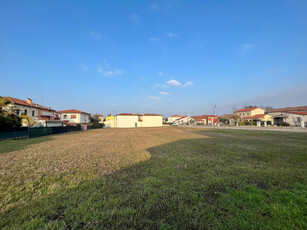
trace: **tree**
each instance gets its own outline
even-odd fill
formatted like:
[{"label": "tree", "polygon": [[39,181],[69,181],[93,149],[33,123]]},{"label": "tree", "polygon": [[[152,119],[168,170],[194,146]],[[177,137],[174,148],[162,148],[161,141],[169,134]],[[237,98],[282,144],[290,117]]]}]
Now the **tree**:
[{"label": "tree", "polygon": [[35,124],[32,119],[28,116],[23,114],[23,115],[20,116],[22,123],[24,126],[28,126],[29,127],[34,125]]},{"label": "tree", "polygon": [[262,108],[265,110],[265,113],[269,113],[270,110],[274,108],[271,106],[266,106]]},{"label": "tree", "polygon": [[90,121],[94,123],[98,123],[100,120],[98,115],[96,114],[92,115],[94,116],[90,116]]},{"label": "tree", "polygon": [[224,123],[225,124],[228,120],[229,122],[229,119],[225,117],[219,117],[219,121],[220,123]]},{"label": "tree", "polygon": [[253,108],[258,106],[255,105],[249,105],[245,104],[244,103],[243,108]]},{"label": "tree", "polygon": [[11,107],[13,104],[9,99],[4,97],[0,97],[0,114],[10,114],[11,112],[12,111],[8,108]]},{"label": "tree", "polygon": [[14,113],[14,111],[15,107],[14,107],[12,102],[8,99],[3,97],[0,97],[0,127],[3,128],[14,128],[19,127],[22,125],[21,122],[21,118]]},{"label": "tree", "polygon": [[239,120],[241,117],[239,115],[235,115],[234,118],[235,121]]}]

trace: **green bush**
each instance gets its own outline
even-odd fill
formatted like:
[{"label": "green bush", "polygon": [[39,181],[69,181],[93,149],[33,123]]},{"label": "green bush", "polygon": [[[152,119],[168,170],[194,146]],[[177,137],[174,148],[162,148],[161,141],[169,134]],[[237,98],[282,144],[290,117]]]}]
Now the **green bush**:
[{"label": "green bush", "polygon": [[241,126],[245,125],[245,122],[244,121],[240,121],[239,120],[238,125]]},{"label": "green bush", "polygon": [[93,129],[102,128],[106,125],[103,123],[93,122],[95,123],[89,123],[88,126],[89,124],[92,128]]},{"label": "green bush", "polygon": [[283,126],[290,126],[290,124],[286,122],[281,122],[280,125]]},{"label": "green bush", "polygon": [[22,123],[21,122],[21,118],[18,116],[14,114],[4,115],[5,114],[0,114],[0,127],[7,128],[12,128],[21,127]]}]

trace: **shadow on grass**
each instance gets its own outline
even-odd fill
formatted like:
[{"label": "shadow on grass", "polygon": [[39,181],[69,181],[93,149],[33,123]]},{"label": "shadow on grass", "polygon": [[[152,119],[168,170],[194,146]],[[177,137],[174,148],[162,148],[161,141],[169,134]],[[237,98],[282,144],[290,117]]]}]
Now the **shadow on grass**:
[{"label": "shadow on grass", "polygon": [[52,136],[41,136],[43,137],[31,138],[15,140],[8,140],[0,141],[0,154],[10,152],[15,151],[26,148],[31,145],[32,145],[47,141],[52,139]]},{"label": "shadow on grass", "polygon": [[[232,142],[222,141],[217,138],[182,140],[146,149],[152,154],[149,160],[129,167],[107,176],[84,182],[73,188],[62,188],[57,192],[23,206],[15,207],[0,215],[0,227],[10,229],[18,228],[23,229],[125,229],[129,228],[140,229],[234,229],[260,229],[268,226],[290,228],[299,228],[304,222],[301,215],[305,208],[302,194],[306,193],[306,186],[300,186],[304,181],[306,171],[301,165],[285,164],[281,167],[273,164],[266,164],[265,160],[260,157],[255,159],[242,157],[247,149],[228,147]],[[282,154],[293,154],[292,149],[284,148]],[[293,195],[290,203],[286,201],[287,191]],[[251,154],[260,154],[258,149],[250,148]],[[275,214],[278,207],[286,213],[279,215]],[[283,157],[273,155],[279,163]],[[281,196],[274,197],[281,190]],[[271,204],[263,209],[263,204]],[[247,211],[250,215],[244,216]]]}]

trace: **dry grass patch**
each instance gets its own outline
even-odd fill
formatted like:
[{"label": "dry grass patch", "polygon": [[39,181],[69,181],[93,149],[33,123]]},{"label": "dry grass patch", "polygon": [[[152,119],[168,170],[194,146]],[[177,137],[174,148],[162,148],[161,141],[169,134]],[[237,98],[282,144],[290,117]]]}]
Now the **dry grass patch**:
[{"label": "dry grass patch", "polygon": [[187,133],[182,130],[170,127],[162,128],[119,129],[100,129],[83,132],[55,135],[43,142],[30,145],[26,148],[11,152],[0,154],[0,205],[0,211],[4,211],[18,204],[25,203],[37,198],[57,191],[62,187],[72,187],[78,185],[81,181],[91,180],[100,176],[106,175],[133,164],[150,159],[150,154],[146,149],[156,146],[183,139],[196,138],[204,138],[204,135],[193,134]]}]

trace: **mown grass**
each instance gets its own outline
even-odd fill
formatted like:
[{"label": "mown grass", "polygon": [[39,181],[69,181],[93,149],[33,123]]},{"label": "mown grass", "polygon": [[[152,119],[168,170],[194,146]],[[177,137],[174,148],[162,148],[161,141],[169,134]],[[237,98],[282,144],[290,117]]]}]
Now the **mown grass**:
[{"label": "mown grass", "polygon": [[[115,157],[122,157],[132,151],[134,155],[143,154],[143,149],[150,153],[150,158],[125,164],[106,174],[93,172],[94,164],[87,164],[88,170],[82,164],[82,171],[70,167],[65,173],[53,175],[52,171],[45,171],[46,176],[33,179],[39,186],[32,186],[33,194],[42,193],[38,197],[27,193],[23,197],[17,196],[13,199],[22,199],[23,203],[11,201],[6,203],[9,208],[2,209],[0,216],[0,228],[7,229],[133,229],[301,229],[307,229],[307,185],[306,181],[307,143],[307,133],[288,133],[260,131],[222,130],[209,130],[197,131],[198,134],[176,128],[162,129],[145,129],[116,131],[112,130],[100,134],[98,130],[90,134],[102,141],[109,141],[113,138],[119,139],[116,147],[121,154]],[[44,180],[50,180],[59,187],[48,192],[43,189],[51,189]],[[12,182],[15,189],[10,190],[17,193],[24,186]],[[96,151],[98,155],[104,152],[101,148],[96,147],[88,151]],[[130,142],[138,140],[141,147],[137,148]],[[1,180],[9,179],[2,171]],[[52,147],[58,142],[54,141],[49,143]],[[17,154],[23,154],[23,150],[18,150]],[[35,173],[29,171],[28,177]],[[79,137],[85,138],[86,132]],[[42,171],[41,168],[30,169]],[[70,184],[71,179],[76,183]],[[22,167],[30,167],[26,164]]]}]

